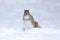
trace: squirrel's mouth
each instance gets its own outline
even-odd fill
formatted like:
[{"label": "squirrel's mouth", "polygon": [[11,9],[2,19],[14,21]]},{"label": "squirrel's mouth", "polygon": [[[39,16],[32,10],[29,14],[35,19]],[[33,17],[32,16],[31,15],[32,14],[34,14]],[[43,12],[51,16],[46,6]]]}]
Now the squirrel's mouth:
[{"label": "squirrel's mouth", "polygon": [[28,13],[25,14],[28,15]]}]

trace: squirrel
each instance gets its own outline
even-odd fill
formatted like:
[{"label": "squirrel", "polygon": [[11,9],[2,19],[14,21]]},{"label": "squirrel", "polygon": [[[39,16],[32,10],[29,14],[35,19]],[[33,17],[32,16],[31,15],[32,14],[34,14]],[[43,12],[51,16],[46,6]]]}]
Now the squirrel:
[{"label": "squirrel", "polygon": [[33,17],[30,13],[29,10],[24,10],[23,21],[24,26],[24,30],[34,28],[40,28],[39,24],[37,24],[39,23],[35,21]]}]

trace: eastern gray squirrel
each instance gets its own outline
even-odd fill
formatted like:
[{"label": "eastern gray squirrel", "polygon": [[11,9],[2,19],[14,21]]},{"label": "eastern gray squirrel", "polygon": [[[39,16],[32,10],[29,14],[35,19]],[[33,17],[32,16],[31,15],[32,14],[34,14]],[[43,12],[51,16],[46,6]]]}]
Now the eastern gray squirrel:
[{"label": "eastern gray squirrel", "polygon": [[23,26],[24,30],[34,28],[40,28],[39,24],[37,24],[39,23],[35,21],[33,17],[30,13],[29,10],[24,10],[23,20],[24,28]]}]

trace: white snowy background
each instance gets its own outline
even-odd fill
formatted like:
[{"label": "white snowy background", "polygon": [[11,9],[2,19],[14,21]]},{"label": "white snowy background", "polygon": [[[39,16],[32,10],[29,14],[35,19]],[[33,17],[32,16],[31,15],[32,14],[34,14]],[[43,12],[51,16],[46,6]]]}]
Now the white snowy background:
[{"label": "white snowy background", "polygon": [[[0,0],[0,40],[60,40],[60,0]],[[24,9],[28,9],[26,8],[30,9],[30,12],[31,14],[38,23],[40,24],[41,28],[42,29],[33,29],[35,28],[25,31],[22,30],[23,24],[22,18],[24,13]]]}]

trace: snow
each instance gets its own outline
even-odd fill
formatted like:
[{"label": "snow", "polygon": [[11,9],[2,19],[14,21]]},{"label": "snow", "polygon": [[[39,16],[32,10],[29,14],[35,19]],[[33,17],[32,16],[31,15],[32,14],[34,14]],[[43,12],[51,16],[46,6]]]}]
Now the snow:
[{"label": "snow", "polygon": [[23,39],[21,40],[59,40],[60,38],[59,39],[60,35],[60,32],[57,30],[55,30],[51,29],[53,30],[49,29],[43,29],[33,28],[35,29],[31,29],[29,30],[24,32],[23,37]]},{"label": "snow", "polygon": [[[0,40],[60,40],[60,0],[0,0]],[[23,18],[24,9],[27,9],[28,8],[31,14],[38,23],[40,24],[41,28],[41,29],[36,28],[38,29],[35,29],[35,28],[24,31],[22,29],[23,25],[22,16]]]},{"label": "snow", "polygon": [[52,29],[40,28],[42,29],[37,28],[33,28],[25,31],[21,31],[17,29],[10,29],[2,28],[4,29],[0,29],[0,40],[59,40],[60,38],[60,30]]},{"label": "snow", "polygon": [[18,40],[21,35],[22,32],[19,30],[11,29],[4,28],[0,29],[0,40]]}]

